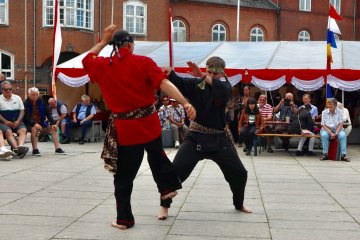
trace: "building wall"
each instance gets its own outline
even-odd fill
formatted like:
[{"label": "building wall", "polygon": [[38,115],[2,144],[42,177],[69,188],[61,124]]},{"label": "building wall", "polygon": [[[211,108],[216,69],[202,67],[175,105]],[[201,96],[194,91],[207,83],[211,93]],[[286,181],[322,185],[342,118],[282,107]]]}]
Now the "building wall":
[{"label": "building wall", "polygon": [[[221,23],[226,27],[227,33],[227,41],[236,41],[237,8],[234,6],[229,6],[200,3],[176,2],[172,2],[171,5],[173,18],[184,20],[189,24],[187,30],[188,32],[187,41],[211,41],[211,35],[212,27],[217,23]],[[265,39],[272,41],[276,40],[275,33],[275,23],[276,15],[274,11],[256,9],[242,8],[240,14],[240,35],[239,40],[244,41],[249,41],[250,31],[256,25],[262,26],[265,31]]]},{"label": "building wall", "polygon": [[[280,40],[298,41],[298,32],[304,29],[307,29],[311,36],[311,41],[321,41],[326,40],[326,35],[329,1],[327,0],[312,0],[311,12],[299,11],[299,0],[280,0],[279,3],[281,9],[280,13],[279,22]],[[343,20],[337,22],[342,34],[339,39],[346,40],[355,40],[354,31],[354,7],[353,2],[345,1],[343,0],[341,4],[341,9],[340,14],[343,18]]]}]

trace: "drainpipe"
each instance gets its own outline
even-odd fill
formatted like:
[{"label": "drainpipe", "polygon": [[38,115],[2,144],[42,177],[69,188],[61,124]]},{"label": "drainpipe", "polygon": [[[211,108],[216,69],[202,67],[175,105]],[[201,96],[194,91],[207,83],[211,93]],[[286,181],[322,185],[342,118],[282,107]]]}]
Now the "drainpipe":
[{"label": "drainpipe", "polygon": [[99,0],[99,36],[101,40],[102,34],[102,0]]},{"label": "drainpipe", "polygon": [[28,74],[27,57],[27,2],[29,1],[25,0],[23,1],[25,2],[24,9],[24,36],[25,34],[24,43],[25,41],[24,48],[25,46],[24,53],[24,58],[25,56],[24,62],[25,60],[24,72],[25,76],[24,77],[24,99],[26,98],[27,94],[27,78]]},{"label": "drainpipe", "polygon": [[280,21],[280,13],[279,0],[277,0],[277,8],[276,23],[276,40],[279,41],[280,39],[279,23]]},{"label": "drainpipe", "polygon": [[34,33],[33,40],[33,86],[37,85],[36,84],[36,0],[34,0],[34,8],[33,13],[34,17],[33,22],[34,20],[33,27],[33,35]]},{"label": "drainpipe", "polygon": [[356,22],[357,18],[356,20],[357,14],[357,1],[359,0],[354,0],[354,41],[356,41],[356,34],[357,36],[356,31]]}]

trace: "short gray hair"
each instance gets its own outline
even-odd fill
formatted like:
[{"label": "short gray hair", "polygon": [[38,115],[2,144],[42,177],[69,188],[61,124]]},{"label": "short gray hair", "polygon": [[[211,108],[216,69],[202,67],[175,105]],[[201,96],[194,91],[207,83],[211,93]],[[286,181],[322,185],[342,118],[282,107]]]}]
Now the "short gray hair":
[{"label": "short gray hair", "polygon": [[28,89],[28,94],[33,93],[39,93],[39,92],[38,88],[34,87],[32,87]]},{"label": "short gray hair", "polygon": [[81,100],[84,101],[87,99],[91,99],[90,98],[88,95],[84,94],[81,96]]},{"label": "short gray hair", "polygon": [[327,99],[328,103],[333,103],[335,106],[336,108],[337,104],[337,100],[334,98],[329,98]]},{"label": "short gray hair", "polygon": [[1,82],[1,89],[4,85],[8,84],[12,86],[12,85],[9,81],[5,80],[6,81]]}]

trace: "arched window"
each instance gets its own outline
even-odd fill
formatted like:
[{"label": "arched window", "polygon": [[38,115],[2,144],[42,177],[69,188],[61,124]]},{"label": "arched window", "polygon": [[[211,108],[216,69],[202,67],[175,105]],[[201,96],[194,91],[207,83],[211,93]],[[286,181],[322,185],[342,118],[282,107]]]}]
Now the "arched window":
[{"label": "arched window", "polygon": [[147,31],[147,5],[139,1],[133,1],[129,1],[124,3],[123,14],[123,28],[127,30],[129,33],[137,35],[146,35]]},{"label": "arched window", "polygon": [[332,5],[333,5],[337,12],[340,14],[341,6],[341,0],[330,0]]},{"label": "arched window", "polygon": [[250,33],[250,41],[253,42],[260,42],[264,41],[264,34],[262,29],[258,27],[256,27],[252,29]]},{"label": "arched window", "polygon": [[306,31],[301,31],[298,36],[298,41],[310,41],[310,34]]},{"label": "arched window", "polygon": [[[81,28],[93,30],[94,28],[94,0],[68,0],[64,1],[59,1],[60,20],[60,24],[63,26],[68,27]],[[54,13],[55,1],[49,0],[43,1],[43,26],[54,26]]]},{"label": "arched window", "polygon": [[0,50],[0,72],[4,73],[8,79],[14,79],[14,57],[4,52],[1,52]]},{"label": "arched window", "polygon": [[173,20],[174,36],[174,42],[185,42],[186,40],[186,26],[183,22],[179,20],[175,20],[174,22]]},{"label": "arched window", "polygon": [[8,13],[9,9],[8,4],[8,0],[0,0],[0,24],[9,24],[8,21]]},{"label": "arched window", "polygon": [[219,42],[226,41],[226,28],[221,24],[215,24],[212,29],[212,41],[215,42]]},{"label": "arched window", "polygon": [[311,0],[300,0],[299,3],[299,10],[304,11],[309,11],[310,13],[311,9]]}]

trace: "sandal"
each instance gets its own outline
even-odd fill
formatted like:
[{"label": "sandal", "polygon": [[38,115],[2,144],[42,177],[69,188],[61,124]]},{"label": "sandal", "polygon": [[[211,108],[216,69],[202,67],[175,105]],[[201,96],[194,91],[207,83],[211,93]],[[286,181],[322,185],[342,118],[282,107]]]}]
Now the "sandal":
[{"label": "sandal", "polygon": [[341,161],[350,162],[350,158],[346,157],[346,155],[344,155],[341,157]]},{"label": "sandal", "polygon": [[327,155],[323,155],[320,159],[321,161],[328,160],[328,156]]}]

